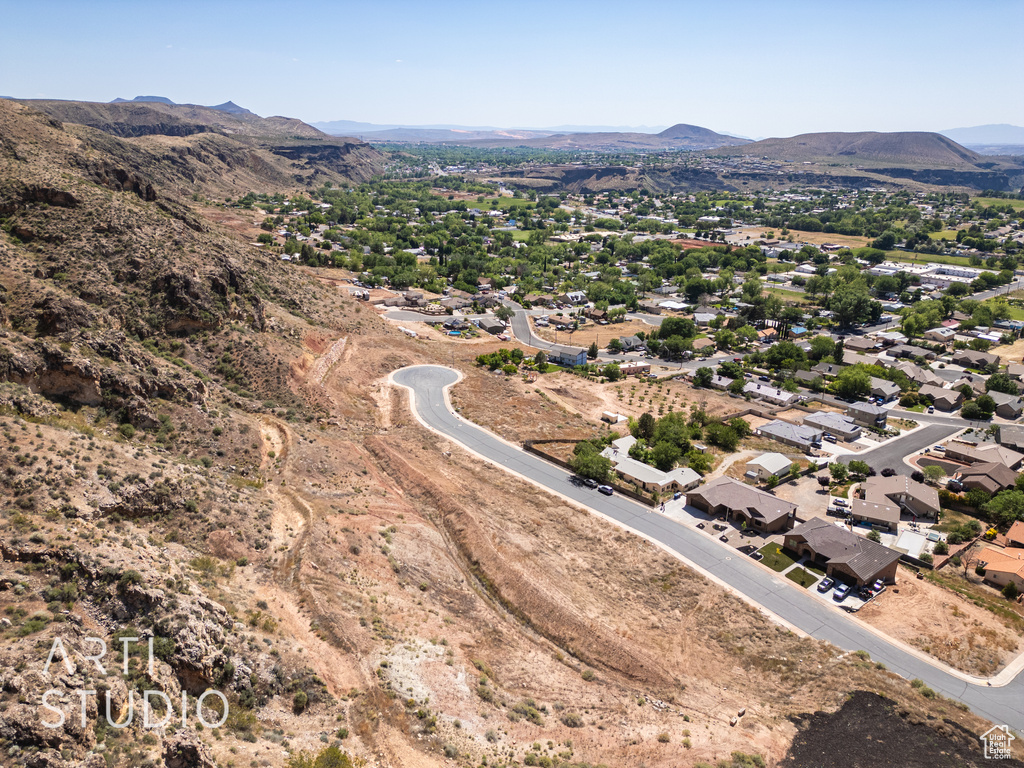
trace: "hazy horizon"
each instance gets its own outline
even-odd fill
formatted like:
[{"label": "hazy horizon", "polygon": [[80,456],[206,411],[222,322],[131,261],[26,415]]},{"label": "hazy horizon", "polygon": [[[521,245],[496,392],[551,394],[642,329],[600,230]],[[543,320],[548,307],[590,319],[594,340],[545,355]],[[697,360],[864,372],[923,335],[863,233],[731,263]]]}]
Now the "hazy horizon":
[{"label": "hazy horizon", "polygon": [[[283,115],[314,123],[341,120],[391,125],[539,126],[669,126],[683,122],[743,137],[789,136],[816,131],[936,131],[987,124],[1024,125],[1024,100],[1015,97],[1024,81],[1015,45],[992,45],[993,30],[1022,27],[1024,4],[1003,0],[975,3],[910,1],[896,4],[876,0],[833,6],[794,0],[772,4],[739,0],[721,8],[691,3],[633,2],[626,13],[616,4],[571,2],[553,6],[527,0],[511,9],[458,2],[431,5],[391,1],[373,6],[320,0],[291,13],[283,6],[262,1],[130,6],[116,0],[40,2],[10,7],[0,40],[0,92],[14,97],[102,101],[153,93],[180,103],[217,104],[230,100],[261,115]],[[937,63],[941,45],[955,45],[955,63],[941,70]]]}]

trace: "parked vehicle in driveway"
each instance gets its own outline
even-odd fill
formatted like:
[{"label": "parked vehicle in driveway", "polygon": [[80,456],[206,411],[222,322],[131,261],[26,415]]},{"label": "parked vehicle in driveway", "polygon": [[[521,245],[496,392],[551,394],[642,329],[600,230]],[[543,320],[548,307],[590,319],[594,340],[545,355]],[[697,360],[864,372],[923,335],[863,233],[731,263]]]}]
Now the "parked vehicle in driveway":
[{"label": "parked vehicle in driveway", "polygon": [[846,584],[840,583],[835,588],[833,594],[833,599],[837,602],[842,602],[848,595],[850,591],[850,586]]},{"label": "parked vehicle in driveway", "polygon": [[613,487],[606,485],[598,485],[597,490],[601,493],[605,495],[611,496],[613,493]]},{"label": "parked vehicle in driveway", "polygon": [[927,413],[932,414],[934,413],[934,406],[928,406]]},{"label": "parked vehicle in driveway", "polygon": [[881,579],[879,579],[874,582],[872,586],[872,590],[876,593],[883,591],[885,588],[885,582]]},{"label": "parked vehicle in driveway", "polygon": [[820,593],[824,593],[833,587],[834,581],[830,578],[826,577],[819,582],[817,588]]},{"label": "parked vehicle in driveway", "polygon": [[849,506],[849,502],[843,498],[833,498],[833,504],[838,507],[845,507]]}]

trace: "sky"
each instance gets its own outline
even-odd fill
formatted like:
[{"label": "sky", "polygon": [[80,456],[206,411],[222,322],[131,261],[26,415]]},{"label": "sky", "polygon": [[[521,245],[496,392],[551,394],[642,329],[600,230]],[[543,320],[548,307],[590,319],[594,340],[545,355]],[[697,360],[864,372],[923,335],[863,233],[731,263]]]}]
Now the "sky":
[{"label": "sky", "polygon": [[333,2],[264,2],[81,0],[5,0],[0,35],[0,96],[97,101],[156,94],[180,103],[214,105],[230,100],[261,115],[283,115],[309,121],[343,120],[410,125],[439,124],[509,127],[546,127],[563,125],[658,126],[688,123],[751,139],[821,131],[934,131],[993,123],[1024,125],[1024,3],[1020,0],[846,0],[842,2],[788,0],[674,1],[451,2],[444,0]]}]

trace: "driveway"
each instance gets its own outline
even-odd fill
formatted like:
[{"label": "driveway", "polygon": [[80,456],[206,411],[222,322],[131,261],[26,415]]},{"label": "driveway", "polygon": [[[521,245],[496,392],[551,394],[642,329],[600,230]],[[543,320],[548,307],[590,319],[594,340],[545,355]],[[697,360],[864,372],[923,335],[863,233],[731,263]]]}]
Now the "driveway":
[{"label": "driveway", "polygon": [[392,373],[393,382],[410,390],[412,410],[425,426],[457,442],[481,458],[594,511],[673,552],[683,562],[741,594],[768,612],[811,636],[851,651],[864,650],[891,670],[907,679],[919,678],[940,694],[961,701],[984,718],[1024,731],[1024,678],[1016,675],[1004,685],[991,685],[941,666],[921,654],[909,652],[854,619],[839,612],[804,590],[794,589],[791,582],[775,574],[769,574],[745,556],[734,556],[735,550],[724,548],[721,543],[694,527],[679,523],[617,494],[609,497],[571,483],[569,473],[504,441],[453,413],[447,405],[445,390],[459,379],[454,370],[438,366],[411,366]]}]

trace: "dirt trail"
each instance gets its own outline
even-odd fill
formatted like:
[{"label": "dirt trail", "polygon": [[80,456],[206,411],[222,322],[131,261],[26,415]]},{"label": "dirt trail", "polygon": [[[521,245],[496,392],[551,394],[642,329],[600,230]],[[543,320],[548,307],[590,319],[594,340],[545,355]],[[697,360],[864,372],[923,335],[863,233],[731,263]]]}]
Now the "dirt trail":
[{"label": "dirt trail", "polygon": [[745,462],[761,454],[761,451],[747,450],[727,456],[718,467],[707,475],[704,479],[705,483],[716,478],[723,476],[730,467],[739,462]]}]

